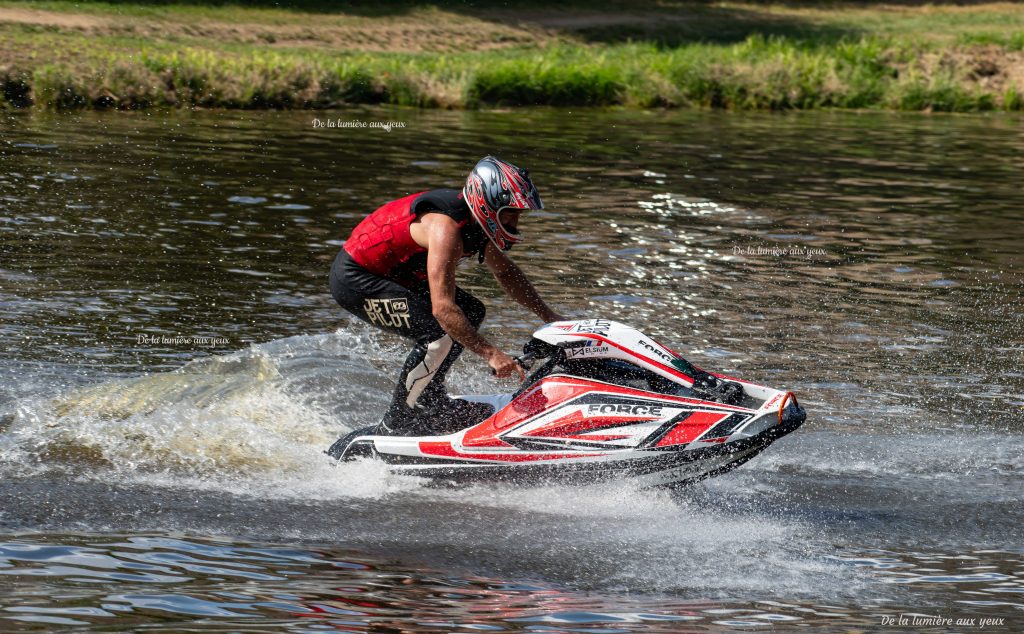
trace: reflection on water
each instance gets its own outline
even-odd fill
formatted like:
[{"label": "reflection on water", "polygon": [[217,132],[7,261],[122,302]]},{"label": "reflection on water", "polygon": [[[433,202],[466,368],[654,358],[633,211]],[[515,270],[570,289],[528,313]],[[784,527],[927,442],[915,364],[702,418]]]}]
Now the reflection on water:
[{"label": "reflection on water", "polygon": [[[305,113],[10,113],[0,120],[0,448],[0,576],[0,617],[14,628],[129,627],[175,630],[199,616],[210,627],[438,631],[714,631],[799,626],[870,629],[900,612],[1019,619],[1024,572],[1019,545],[1024,416],[1020,162],[1024,133],[1014,118],[832,113],[796,114],[596,111],[436,112],[398,109],[387,117],[408,122],[403,130],[313,130]],[[810,414],[808,424],[738,471],[673,497],[621,488],[428,487],[415,478],[395,478],[374,462],[335,467],[320,453],[338,434],[380,416],[404,345],[351,321],[326,294],[326,270],[351,227],[380,203],[408,192],[458,184],[475,159],[490,152],[529,167],[548,205],[522,221],[528,241],[512,253],[556,307],[577,317],[599,315],[630,323],[677,348],[701,366],[797,391]],[[465,267],[458,279],[489,304],[487,334],[509,349],[526,339],[536,322],[504,296],[481,267]],[[452,388],[467,392],[498,390],[480,362],[468,358],[453,369]]]},{"label": "reflection on water", "polygon": [[[462,577],[424,567],[413,572],[359,553],[328,546],[301,547],[164,536],[132,535],[124,536],[16,538],[0,544],[0,574],[9,580],[31,580],[36,589],[74,590],[74,607],[44,591],[22,596],[0,593],[0,599],[19,598],[17,605],[2,609],[0,618],[22,624],[75,626],[138,625],[158,620],[166,630],[191,624],[197,616],[225,626],[245,627],[254,620],[276,629],[304,631],[341,628],[345,631],[440,631],[663,632],[718,631],[722,628],[767,629],[784,624],[807,627],[871,627],[900,612],[882,604],[861,615],[841,606],[762,600],[740,608],[715,600],[685,600],[668,597],[590,597],[564,592],[553,586],[539,582],[512,583],[480,576]],[[835,557],[846,566],[876,571],[883,583],[957,584],[972,587],[957,614],[985,614],[984,608],[1021,605],[1014,600],[1024,589],[1024,579],[1002,572],[1008,565],[1024,563],[1019,552],[976,551],[972,554],[928,555],[868,551]],[[919,614],[934,614],[933,607]]]}]

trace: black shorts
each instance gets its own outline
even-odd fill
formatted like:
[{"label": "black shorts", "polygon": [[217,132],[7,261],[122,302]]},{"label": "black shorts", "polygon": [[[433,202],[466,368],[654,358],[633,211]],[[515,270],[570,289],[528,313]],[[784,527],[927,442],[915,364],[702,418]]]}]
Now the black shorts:
[{"label": "black shorts", "polygon": [[[367,323],[421,343],[430,343],[443,337],[446,333],[434,317],[428,283],[424,282],[406,286],[368,271],[356,262],[348,252],[342,249],[332,265],[329,280],[331,294],[338,304]],[[461,288],[456,288],[455,302],[474,326],[478,328],[485,316],[485,308],[482,302]]]}]

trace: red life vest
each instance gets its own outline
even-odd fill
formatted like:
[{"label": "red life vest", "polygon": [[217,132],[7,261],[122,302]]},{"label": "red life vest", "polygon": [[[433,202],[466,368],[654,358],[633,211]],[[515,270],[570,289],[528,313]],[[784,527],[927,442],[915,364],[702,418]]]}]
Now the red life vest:
[{"label": "red life vest", "polygon": [[[414,201],[426,192],[420,192],[389,202],[374,211],[356,226],[343,247],[361,267],[381,277],[387,277],[397,267],[418,254],[425,253],[427,249],[421,246],[412,238],[410,229],[411,225],[418,217],[413,208]],[[467,224],[467,218],[457,223],[460,229]]]}]

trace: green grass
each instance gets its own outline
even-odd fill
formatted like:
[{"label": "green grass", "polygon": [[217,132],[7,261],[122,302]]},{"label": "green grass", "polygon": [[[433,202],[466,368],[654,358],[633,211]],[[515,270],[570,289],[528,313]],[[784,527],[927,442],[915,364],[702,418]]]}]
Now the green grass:
[{"label": "green grass", "polygon": [[985,45],[998,47],[1010,51],[1024,51],[1024,28],[1020,31],[1008,34],[1004,33],[982,32],[961,34],[957,40],[958,44],[965,46]]},{"label": "green grass", "polygon": [[[270,47],[245,42],[69,32],[46,25],[7,25],[0,29],[0,106],[21,107],[31,104],[54,109],[184,107],[251,108],[326,108],[345,103],[387,103],[422,107],[575,106],[684,107],[752,109],[866,108],[944,111],[1024,110],[1024,86],[990,80],[1002,76],[1001,57],[990,67],[979,67],[974,51],[1009,56],[1024,50],[1024,30],[1016,30],[1023,12],[1004,14],[994,11],[907,14],[899,21],[860,10],[806,9],[797,26],[791,7],[766,7],[759,23],[740,11],[753,12],[749,5],[696,6],[695,14],[709,16],[701,28],[708,32],[717,20],[733,21],[716,32],[730,37],[681,37],[673,42],[640,29],[617,39],[603,27],[600,34],[587,31],[531,49],[519,48],[441,53],[373,53],[309,47],[298,48]],[[158,4],[35,2],[31,8],[166,19],[223,19],[239,15],[252,22],[309,18],[309,14],[276,8]],[[410,3],[400,10],[418,9]]]},{"label": "green grass", "polygon": [[9,103],[23,102],[29,85],[35,103],[56,109],[122,107],[323,108],[345,103],[382,103],[434,107],[523,106],[679,106],[742,109],[882,108],[907,110],[964,111],[1020,108],[1019,92],[996,94],[970,88],[952,69],[928,73],[912,64],[924,51],[885,40],[866,38],[817,47],[782,39],[754,36],[736,45],[696,44],[665,51],[644,43],[607,46],[597,54],[587,47],[557,47],[537,53],[499,52],[452,55],[354,54],[345,55],[235,48],[234,52],[168,46],[148,47],[130,58],[115,50],[126,43],[94,42],[80,50],[76,61],[40,64],[0,74]]}]

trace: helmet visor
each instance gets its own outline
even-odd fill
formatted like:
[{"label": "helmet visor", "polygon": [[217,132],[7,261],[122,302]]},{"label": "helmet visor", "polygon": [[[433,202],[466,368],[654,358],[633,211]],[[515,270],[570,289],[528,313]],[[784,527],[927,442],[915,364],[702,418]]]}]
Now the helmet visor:
[{"label": "helmet visor", "polygon": [[531,210],[543,210],[544,206],[542,201],[536,188],[533,187],[531,182],[531,189],[526,196],[527,207],[520,209],[524,212]]}]

